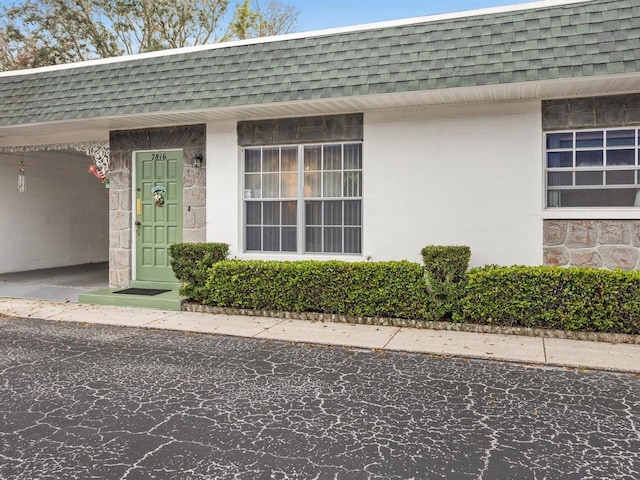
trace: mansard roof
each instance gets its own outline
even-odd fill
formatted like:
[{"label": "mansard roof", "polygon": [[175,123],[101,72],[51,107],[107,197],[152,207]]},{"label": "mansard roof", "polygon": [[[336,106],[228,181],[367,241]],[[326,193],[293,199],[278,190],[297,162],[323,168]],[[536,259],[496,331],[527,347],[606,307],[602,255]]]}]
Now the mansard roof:
[{"label": "mansard roof", "polygon": [[636,74],[640,72],[640,0],[551,1],[515,7],[467,12],[463,15],[446,15],[306,34],[298,34],[114,59],[0,74],[0,126],[33,124],[37,123],[221,108],[438,90],[613,75]]}]

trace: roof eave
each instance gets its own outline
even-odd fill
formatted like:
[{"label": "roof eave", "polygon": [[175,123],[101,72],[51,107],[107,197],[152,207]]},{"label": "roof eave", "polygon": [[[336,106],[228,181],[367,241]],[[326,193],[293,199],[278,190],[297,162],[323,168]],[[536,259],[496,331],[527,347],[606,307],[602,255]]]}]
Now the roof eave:
[{"label": "roof eave", "polygon": [[315,100],[274,103],[178,111],[158,111],[142,114],[77,119],[62,121],[0,126],[0,146],[30,145],[56,142],[72,142],[107,139],[110,131],[130,129],[257,119],[373,111],[407,107],[443,105],[468,105],[485,103],[525,101],[635,93],[640,92],[640,72],[632,74],[627,74],[559,79],[552,80],[452,88],[444,89],[319,99]]}]

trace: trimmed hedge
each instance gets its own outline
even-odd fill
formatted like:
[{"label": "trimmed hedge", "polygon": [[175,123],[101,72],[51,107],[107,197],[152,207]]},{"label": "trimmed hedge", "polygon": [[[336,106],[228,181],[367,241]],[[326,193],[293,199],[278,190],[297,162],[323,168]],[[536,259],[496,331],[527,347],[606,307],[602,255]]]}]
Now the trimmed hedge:
[{"label": "trimmed hedge", "polygon": [[170,263],[174,273],[179,281],[184,283],[180,290],[180,294],[197,301],[202,301],[205,296],[205,285],[209,275],[209,270],[212,265],[227,258],[229,254],[229,245],[225,243],[179,243],[170,245],[169,249],[170,255]]},{"label": "trimmed hedge", "polygon": [[343,314],[358,317],[369,316],[435,320],[431,306],[431,298],[427,291],[422,267],[418,264],[405,261],[375,262],[311,261],[278,261],[228,260],[217,263],[211,267],[206,287],[206,297],[203,303],[216,306],[263,310]]},{"label": "trimmed hedge", "polygon": [[258,310],[329,313],[360,317],[385,317],[435,321],[450,317],[459,322],[505,326],[611,333],[640,334],[640,271],[629,272],[575,268],[514,266],[510,267],[488,266],[467,271],[471,249],[463,246],[428,246],[421,251],[426,266],[404,261],[376,262],[312,261],[250,261],[228,260],[229,245],[222,243],[184,243],[170,246],[171,263],[177,278],[184,283],[180,292],[190,299],[207,305]]},{"label": "trimmed hedge", "polygon": [[548,267],[507,267],[488,266],[469,271],[465,297],[460,301],[460,309],[454,314],[454,320],[471,323],[594,332],[640,334],[640,271],[629,272],[576,268]]},{"label": "trimmed hedge", "polygon": [[466,246],[442,246],[430,245],[422,248],[421,253],[426,270],[429,277],[430,281],[449,284],[459,283],[465,281],[465,275],[468,269],[471,254],[470,247]]},{"label": "trimmed hedge", "polygon": [[427,288],[433,299],[434,314],[438,319],[452,316],[458,307],[459,302],[463,295],[466,282],[466,273],[468,269],[471,253],[470,246],[441,246],[429,245],[421,250],[422,257],[425,267]]}]

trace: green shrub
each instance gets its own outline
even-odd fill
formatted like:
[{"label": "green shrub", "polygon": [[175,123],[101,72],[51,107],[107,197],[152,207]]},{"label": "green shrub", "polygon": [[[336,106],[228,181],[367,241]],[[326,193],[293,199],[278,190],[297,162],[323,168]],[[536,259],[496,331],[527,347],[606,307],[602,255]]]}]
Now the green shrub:
[{"label": "green shrub", "polygon": [[437,316],[441,318],[450,317],[457,310],[460,300],[464,294],[464,286],[466,282],[466,274],[470,260],[471,252],[469,246],[439,246],[431,245],[423,248],[421,252],[424,264],[427,287],[433,298],[433,308],[437,310]]},{"label": "green shrub", "polygon": [[355,316],[374,316],[436,320],[430,308],[431,297],[426,290],[423,268],[418,264],[405,261],[383,262],[301,261],[288,262],[270,261],[248,261],[228,260],[212,265],[206,287],[205,304],[219,306],[262,310],[331,313]]},{"label": "green shrub", "polygon": [[179,243],[170,245],[169,250],[171,258],[170,263],[174,273],[179,281],[183,283],[180,293],[190,299],[200,301],[204,298],[204,290],[211,266],[218,262],[227,258],[229,253],[229,245],[224,243]]},{"label": "green shrub", "polygon": [[471,254],[470,247],[466,246],[440,246],[430,245],[423,248],[421,252],[424,264],[430,279],[442,283],[458,283],[464,280],[469,264]]},{"label": "green shrub", "polygon": [[575,268],[547,267],[506,267],[489,266],[469,271],[466,295],[460,302],[460,308],[453,317],[457,321],[508,326],[619,333],[640,334],[640,271],[630,272]]}]

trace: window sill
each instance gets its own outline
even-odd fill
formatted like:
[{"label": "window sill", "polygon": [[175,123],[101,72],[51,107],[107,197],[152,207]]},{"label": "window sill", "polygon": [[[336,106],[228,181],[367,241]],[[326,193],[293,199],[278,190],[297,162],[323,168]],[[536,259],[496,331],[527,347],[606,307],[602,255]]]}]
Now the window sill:
[{"label": "window sill", "polygon": [[365,255],[361,255],[345,254],[347,255],[326,253],[327,254],[298,254],[288,253],[256,252],[240,252],[235,255],[235,258],[242,260],[261,260],[284,261],[323,260],[321,261],[332,260],[336,260],[356,262],[366,261]]},{"label": "window sill", "polygon": [[612,208],[550,208],[543,210],[542,219],[588,219],[597,220],[601,219],[606,220],[612,219],[621,220],[640,220],[640,207]]}]

